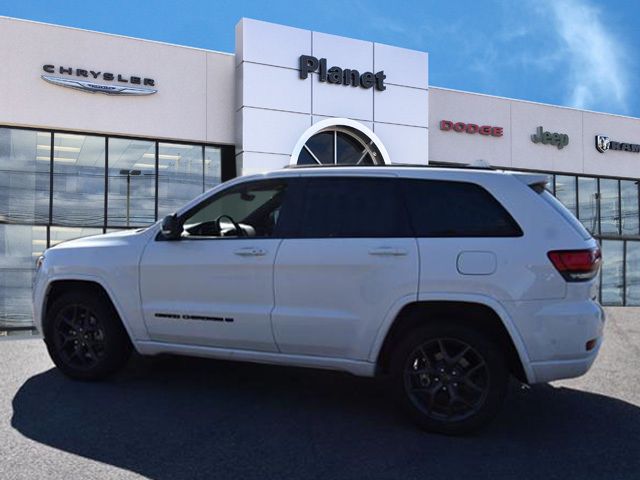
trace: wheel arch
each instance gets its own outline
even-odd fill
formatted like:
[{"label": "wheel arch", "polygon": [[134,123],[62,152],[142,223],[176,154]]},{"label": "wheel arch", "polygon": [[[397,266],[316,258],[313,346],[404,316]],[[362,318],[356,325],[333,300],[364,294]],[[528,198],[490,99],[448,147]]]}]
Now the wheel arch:
[{"label": "wheel arch", "polygon": [[42,306],[41,315],[42,332],[44,336],[46,318],[50,308],[57,298],[69,291],[82,290],[101,296],[109,302],[118,316],[118,319],[125,330],[131,342],[135,345],[134,339],[120,307],[114,299],[114,296],[108,287],[100,279],[93,277],[88,278],[58,278],[51,280],[47,286]]},{"label": "wheel arch", "polygon": [[389,372],[390,361],[393,348],[403,337],[414,328],[425,324],[434,318],[450,317],[463,314],[466,322],[473,324],[476,320],[485,322],[482,328],[488,328],[490,333],[499,343],[505,353],[511,373],[522,382],[532,382],[534,377],[530,367],[526,350],[523,342],[507,314],[501,306],[490,299],[479,298],[475,297],[462,299],[428,299],[412,301],[403,305],[380,332],[371,353],[370,360],[376,362],[376,373],[384,375]]}]

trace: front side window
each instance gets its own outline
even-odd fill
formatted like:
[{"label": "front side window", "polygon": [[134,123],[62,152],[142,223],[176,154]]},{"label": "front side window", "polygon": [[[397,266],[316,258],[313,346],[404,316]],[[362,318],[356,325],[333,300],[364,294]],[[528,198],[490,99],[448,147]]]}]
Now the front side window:
[{"label": "front side window", "polygon": [[418,237],[505,237],[522,236],[522,231],[507,211],[490,193],[480,186],[472,183],[434,180],[405,180],[404,191],[413,227]]},{"label": "front side window", "polygon": [[289,186],[283,181],[265,181],[263,182],[254,182],[234,187],[205,201],[193,210],[187,213],[183,223],[184,229],[184,237],[269,237],[276,236],[279,232],[282,221],[282,207]]},{"label": "front side window", "polygon": [[348,178],[327,177],[323,178],[310,178],[305,188],[305,199],[301,214],[301,225],[300,236],[307,238],[392,237],[410,237],[412,234],[404,206],[401,201],[398,182],[396,178]]}]

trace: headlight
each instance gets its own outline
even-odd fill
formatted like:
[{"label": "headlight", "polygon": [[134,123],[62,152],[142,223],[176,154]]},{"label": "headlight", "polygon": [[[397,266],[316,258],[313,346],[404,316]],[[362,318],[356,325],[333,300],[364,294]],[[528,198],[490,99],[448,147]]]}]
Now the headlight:
[{"label": "headlight", "polygon": [[40,255],[36,260],[35,263],[36,271],[39,270],[43,263],[44,263],[45,257],[44,255]]}]

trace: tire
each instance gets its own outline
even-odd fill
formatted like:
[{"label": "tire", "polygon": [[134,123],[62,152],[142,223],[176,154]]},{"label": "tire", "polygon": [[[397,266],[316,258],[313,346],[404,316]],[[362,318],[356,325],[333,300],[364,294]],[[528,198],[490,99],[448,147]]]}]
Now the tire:
[{"label": "tire", "polygon": [[44,328],[46,346],[51,358],[60,371],[70,378],[81,380],[99,380],[105,378],[119,370],[125,365],[131,355],[132,347],[130,340],[115,310],[109,300],[99,293],[91,290],[78,290],[65,293],[56,300],[48,310]]},{"label": "tire", "polygon": [[498,412],[505,398],[509,380],[509,373],[504,356],[497,342],[488,335],[471,326],[443,319],[411,331],[400,341],[392,355],[391,369],[393,390],[401,405],[418,426],[427,431],[451,435],[460,435],[476,431],[488,423]]}]

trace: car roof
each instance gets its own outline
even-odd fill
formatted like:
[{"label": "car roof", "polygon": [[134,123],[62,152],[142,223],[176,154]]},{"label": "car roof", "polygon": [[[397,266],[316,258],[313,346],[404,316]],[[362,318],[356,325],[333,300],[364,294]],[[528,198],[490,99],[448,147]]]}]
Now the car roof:
[{"label": "car roof", "polygon": [[458,166],[445,167],[439,166],[419,165],[391,164],[389,165],[363,166],[345,165],[308,165],[303,166],[295,165],[256,176],[268,177],[311,176],[341,176],[386,177],[390,176],[408,178],[466,178],[490,175],[502,175],[512,173],[504,170],[497,170],[492,168],[462,165]]}]

